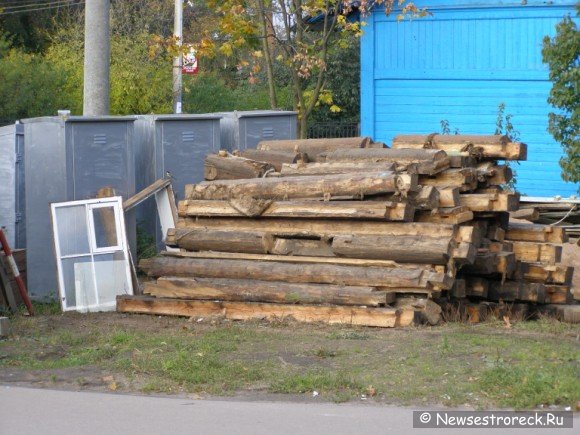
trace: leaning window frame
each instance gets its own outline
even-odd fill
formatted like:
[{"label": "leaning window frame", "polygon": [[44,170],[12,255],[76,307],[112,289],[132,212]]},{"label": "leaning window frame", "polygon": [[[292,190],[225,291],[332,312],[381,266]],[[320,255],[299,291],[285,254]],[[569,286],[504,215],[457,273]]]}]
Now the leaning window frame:
[{"label": "leaning window frame", "polygon": [[[126,241],[125,222],[122,201],[122,197],[109,197],[105,198],[83,200],[53,203],[51,205],[51,213],[54,245],[56,257],[58,277],[58,290],[62,311],[78,311],[81,307],[76,304],[73,306],[67,306],[65,283],[62,263],[63,259],[72,258],[91,257],[91,261],[93,273],[93,282],[95,290],[98,289],[96,278],[95,263],[94,259],[96,255],[100,255],[110,253],[123,252],[125,260],[125,271],[128,287],[128,294],[133,294],[132,279],[129,262],[129,255]],[[89,250],[92,252],[67,255],[62,255],[60,246],[58,220],[56,217],[56,210],[60,208],[73,207],[79,207],[84,206],[87,228],[89,239]],[[115,218],[115,225],[117,240],[117,246],[111,246],[104,248],[98,248],[96,242],[96,236],[95,232],[93,210],[102,207],[113,207]],[[100,304],[97,290],[96,297],[97,305],[83,308],[89,308],[108,307],[108,305]]]}]

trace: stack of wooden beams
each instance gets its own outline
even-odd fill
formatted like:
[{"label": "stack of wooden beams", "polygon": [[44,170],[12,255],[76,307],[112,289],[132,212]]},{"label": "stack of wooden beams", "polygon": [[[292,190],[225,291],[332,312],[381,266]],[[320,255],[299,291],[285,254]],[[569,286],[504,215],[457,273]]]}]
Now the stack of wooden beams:
[{"label": "stack of wooden beams", "polygon": [[256,150],[208,155],[205,164],[206,181],[186,186],[186,199],[178,204],[179,222],[167,235],[166,245],[179,249],[139,263],[141,268],[156,281],[145,283],[144,296],[118,298],[118,311],[193,316],[221,315],[233,319],[267,319],[292,317],[298,320],[388,327],[408,325],[417,318],[434,324],[439,321],[441,309],[433,300],[445,303],[452,299],[476,305],[479,300],[563,303],[569,301],[572,269],[559,265],[557,244],[565,241],[565,233],[553,227],[509,225],[509,213],[518,209],[519,195],[504,188],[512,176],[509,166],[497,160],[525,160],[526,144],[510,142],[506,136],[472,136],[408,135],[395,137],[392,148],[365,138],[271,141],[261,142]]},{"label": "stack of wooden beams", "polygon": [[545,198],[527,197],[523,199],[520,210],[514,214],[513,218],[524,219],[536,223],[551,225],[557,225],[566,229],[566,233],[571,237],[580,238],[580,199],[574,198],[562,198],[558,197],[552,198]]}]

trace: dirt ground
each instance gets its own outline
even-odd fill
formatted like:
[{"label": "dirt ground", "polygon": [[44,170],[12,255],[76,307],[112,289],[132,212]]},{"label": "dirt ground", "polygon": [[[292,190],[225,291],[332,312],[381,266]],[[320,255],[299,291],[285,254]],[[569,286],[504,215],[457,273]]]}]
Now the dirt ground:
[{"label": "dirt ground", "polygon": [[23,316],[12,318],[13,334],[0,342],[0,383],[9,385],[146,394],[168,394],[199,398],[218,396],[242,397],[247,400],[370,401],[389,404],[463,406],[481,409],[499,407],[522,408],[549,407],[563,409],[580,403],[580,327],[545,319],[534,322],[516,322],[509,329],[501,322],[490,322],[477,325],[447,324],[435,327],[416,327],[400,329],[358,328],[294,323],[232,322],[219,319],[192,319],[111,313],[90,314],[58,313],[54,310],[32,318]]}]

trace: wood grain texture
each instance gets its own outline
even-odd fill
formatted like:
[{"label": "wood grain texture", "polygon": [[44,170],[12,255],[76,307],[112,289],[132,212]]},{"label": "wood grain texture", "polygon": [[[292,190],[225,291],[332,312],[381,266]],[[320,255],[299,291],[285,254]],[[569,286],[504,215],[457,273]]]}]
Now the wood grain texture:
[{"label": "wood grain texture", "polygon": [[418,188],[416,175],[404,174],[399,175],[392,172],[378,172],[374,173],[350,174],[338,174],[323,176],[303,176],[276,178],[259,178],[240,180],[225,180],[207,181],[192,185],[186,185],[185,199],[210,200],[227,200],[246,196],[254,198],[284,200],[300,198],[322,198],[336,196],[356,196],[360,197],[385,193],[414,191]]},{"label": "wood grain texture", "polygon": [[305,284],[267,281],[214,278],[161,277],[155,282],[148,282],[144,284],[144,293],[158,297],[184,298],[189,299],[276,303],[295,304],[320,304],[382,306],[394,300],[394,294],[390,293],[377,291],[374,287],[348,286],[342,286],[322,284]]},{"label": "wood grain texture", "polygon": [[406,202],[382,201],[324,201],[302,200],[263,202],[254,208],[250,208],[231,201],[203,200],[186,200],[179,203],[178,211],[180,217],[244,217],[248,216],[270,218],[290,218],[297,219],[302,218],[325,219],[364,219],[394,221],[412,221],[415,210],[414,206]]},{"label": "wood grain texture", "polygon": [[173,276],[240,279],[254,279],[268,281],[282,281],[292,283],[313,283],[355,286],[414,287],[422,287],[441,286],[445,288],[450,288],[454,282],[447,275],[420,268],[415,269],[394,267],[388,268],[371,266],[361,267],[349,265],[283,262],[272,262],[226,259],[155,257],[150,259],[140,261],[139,265],[150,277]]},{"label": "wood grain texture", "polygon": [[265,303],[198,301],[138,296],[117,296],[117,311],[125,313],[139,313],[193,317],[221,316],[233,320],[279,320],[292,319],[302,322],[322,322],[330,324],[337,324],[382,327],[409,326],[413,319],[413,312],[409,310],[398,310],[391,308],[377,308],[355,307],[269,304]]}]

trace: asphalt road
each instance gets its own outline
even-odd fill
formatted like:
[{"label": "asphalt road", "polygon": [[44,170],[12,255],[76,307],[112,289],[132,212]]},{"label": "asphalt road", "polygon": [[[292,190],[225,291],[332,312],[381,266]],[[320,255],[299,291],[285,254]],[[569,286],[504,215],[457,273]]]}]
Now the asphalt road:
[{"label": "asphalt road", "polygon": [[[412,429],[412,409],[371,404],[351,404],[265,402],[224,400],[193,400],[189,399],[51,390],[0,386],[0,435],[21,434],[125,434],[284,434],[375,434],[419,432],[443,435],[449,431],[445,429]],[[545,433],[559,434],[574,433],[572,428],[547,431],[514,429],[509,431],[504,429],[477,429],[476,433],[514,434]],[[455,434],[466,433],[467,429],[455,429],[450,432]],[[574,418],[575,427],[580,427],[580,419]]]}]

